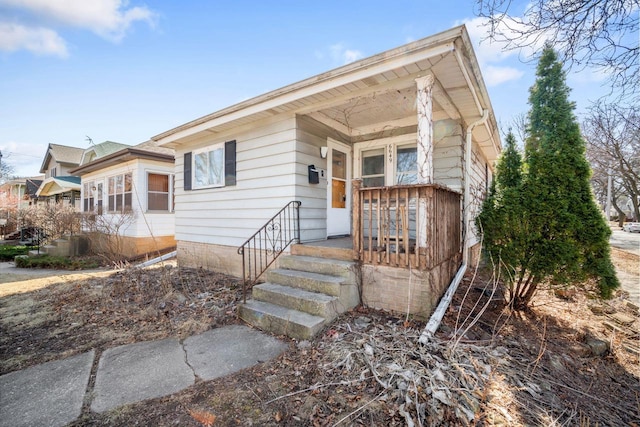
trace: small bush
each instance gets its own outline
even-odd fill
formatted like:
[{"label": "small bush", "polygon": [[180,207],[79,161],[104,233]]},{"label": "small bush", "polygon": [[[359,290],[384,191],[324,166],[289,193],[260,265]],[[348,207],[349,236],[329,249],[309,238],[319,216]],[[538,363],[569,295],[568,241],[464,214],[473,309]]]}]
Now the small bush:
[{"label": "small bush", "polygon": [[0,261],[14,261],[15,256],[27,254],[29,250],[26,246],[22,246],[2,245],[0,248]]},{"label": "small bush", "polygon": [[16,266],[22,268],[41,268],[52,269],[77,270],[95,268],[100,265],[95,260],[89,259],[70,258],[58,256],[52,256],[44,254],[30,257],[20,257],[15,259]]}]

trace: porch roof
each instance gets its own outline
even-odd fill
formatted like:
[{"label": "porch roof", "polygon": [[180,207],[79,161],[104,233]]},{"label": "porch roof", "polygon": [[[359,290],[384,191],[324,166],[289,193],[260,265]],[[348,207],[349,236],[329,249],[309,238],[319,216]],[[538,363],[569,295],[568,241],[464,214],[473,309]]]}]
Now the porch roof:
[{"label": "porch roof", "polygon": [[214,137],[236,127],[285,113],[307,115],[341,132],[355,141],[360,140],[390,127],[405,127],[417,124],[415,79],[430,74],[434,76],[433,99],[433,119],[461,119],[466,126],[481,118],[485,109],[489,110],[489,121],[473,129],[474,137],[489,160],[495,159],[500,151],[499,133],[490,100],[465,26],[459,26],[443,32],[306,79],[228,107],[152,137],[159,145],[174,148],[207,134]]},{"label": "porch roof", "polygon": [[51,177],[44,180],[36,192],[36,196],[40,197],[56,195],[72,191],[80,191],[81,186],[80,183],[80,177],[70,176],[61,176],[59,177]]},{"label": "porch roof", "polygon": [[148,141],[133,147],[128,147],[97,159],[73,169],[70,172],[81,176],[92,172],[135,159],[142,160],[150,160],[168,163],[173,163],[174,159],[173,150],[155,146],[155,143]]}]

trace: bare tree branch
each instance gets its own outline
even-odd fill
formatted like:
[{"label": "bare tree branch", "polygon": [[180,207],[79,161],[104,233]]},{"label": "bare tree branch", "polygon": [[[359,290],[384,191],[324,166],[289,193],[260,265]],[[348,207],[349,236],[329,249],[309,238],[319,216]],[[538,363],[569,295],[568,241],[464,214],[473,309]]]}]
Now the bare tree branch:
[{"label": "bare tree branch", "polygon": [[640,95],[640,72],[639,61],[640,49],[638,36],[640,0],[532,0],[522,17],[514,17],[511,0],[476,0],[477,15],[487,19],[488,39],[505,44],[505,50],[519,49],[524,47],[537,48],[545,41],[549,41],[560,54],[562,60],[570,66],[585,67],[595,67],[608,76],[612,92],[616,92],[618,97],[637,103]]},{"label": "bare tree branch", "polygon": [[591,107],[590,112],[583,124],[583,133],[587,143],[588,158],[591,164],[593,172],[592,182],[596,195],[600,195],[601,199],[606,201],[607,175],[612,173],[612,201],[615,201],[614,207],[619,213],[622,207],[619,203],[629,202],[634,219],[638,220],[640,213],[639,201],[640,193],[640,106],[634,106],[626,108],[613,104],[598,103]]}]

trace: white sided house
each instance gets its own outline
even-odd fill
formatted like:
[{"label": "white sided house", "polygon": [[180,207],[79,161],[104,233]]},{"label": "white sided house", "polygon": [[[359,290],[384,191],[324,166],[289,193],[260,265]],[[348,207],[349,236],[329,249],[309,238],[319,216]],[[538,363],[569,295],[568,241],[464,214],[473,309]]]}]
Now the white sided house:
[{"label": "white sided house", "polygon": [[103,250],[115,251],[128,258],[161,252],[175,246],[173,192],[174,162],[173,150],[160,147],[153,141],[148,141],[139,145],[123,148],[110,154],[97,158],[90,153],[82,159],[86,162],[70,172],[81,177],[81,200],[82,212],[89,215],[84,228],[98,230],[102,234],[111,236],[111,241],[93,241],[94,248],[101,244]]},{"label": "white sided house", "polygon": [[179,264],[187,266],[199,266],[244,277],[249,294],[239,313],[242,318],[256,325],[298,338],[310,337],[340,313],[359,304],[428,318],[456,273],[466,266],[479,243],[473,223],[488,186],[501,145],[492,108],[466,28],[460,27],[372,56],[212,113],[152,138],[162,146],[176,151],[176,236]]}]

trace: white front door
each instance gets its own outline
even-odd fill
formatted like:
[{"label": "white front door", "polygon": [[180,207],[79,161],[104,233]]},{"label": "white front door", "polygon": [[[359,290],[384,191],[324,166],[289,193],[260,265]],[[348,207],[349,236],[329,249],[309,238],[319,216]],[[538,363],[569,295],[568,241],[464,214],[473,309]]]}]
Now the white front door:
[{"label": "white front door", "polygon": [[328,143],[327,164],[328,168],[327,173],[327,237],[351,235],[351,147],[333,140],[329,139]]}]

